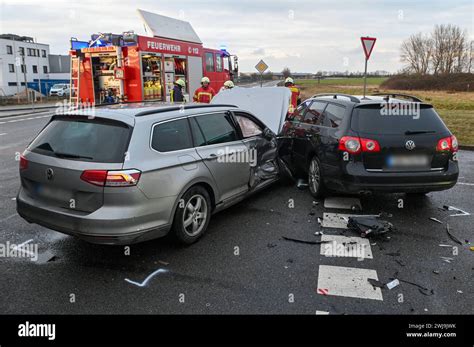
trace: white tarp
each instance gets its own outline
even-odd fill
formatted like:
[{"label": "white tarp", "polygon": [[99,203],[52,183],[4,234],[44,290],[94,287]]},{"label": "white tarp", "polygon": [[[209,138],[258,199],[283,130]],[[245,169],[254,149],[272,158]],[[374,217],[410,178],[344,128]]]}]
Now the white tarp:
[{"label": "white tarp", "polygon": [[137,9],[139,15],[144,23],[149,35],[172,39],[197,43],[203,43],[189,22],[184,21],[149,12],[139,9]]},{"label": "white tarp", "polygon": [[230,90],[222,90],[212,99],[211,104],[229,104],[234,105],[244,110],[248,111],[257,117],[276,134],[279,133],[285,120],[290,102],[291,93],[289,89],[284,87],[271,87],[239,88],[237,87]]}]

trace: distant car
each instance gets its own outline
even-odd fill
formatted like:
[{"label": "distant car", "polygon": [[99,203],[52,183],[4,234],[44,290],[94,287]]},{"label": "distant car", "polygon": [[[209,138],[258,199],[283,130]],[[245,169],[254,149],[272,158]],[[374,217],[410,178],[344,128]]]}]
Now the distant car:
[{"label": "distant car", "polygon": [[70,88],[69,84],[54,84],[51,88],[49,92],[49,96],[58,96],[60,97],[65,96],[69,96],[70,92]]},{"label": "distant car", "polygon": [[361,193],[379,191],[424,194],[431,191],[439,191],[449,189],[456,184],[459,172],[457,160],[458,143],[456,138],[445,125],[432,106],[414,97],[405,95],[377,95],[364,98],[351,95],[337,94],[322,94],[313,97],[303,102],[283,127],[280,138],[284,143],[281,147],[280,157],[288,164],[295,176],[308,179],[308,183],[311,194],[316,197],[320,197],[328,190],[349,193]]},{"label": "distant car", "polygon": [[107,244],[130,244],[163,236],[171,230],[180,242],[190,244],[198,240],[206,230],[212,214],[233,204],[276,181],[279,175],[276,135],[255,115],[231,105],[184,105],[130,104],[102,107],[89,111],[81,110],[81,115],[71,112],[53,117],[49,123],[30,144],[20,158],[20,171],[21,185],[17,198],[17,212],[26,220],[94,243]]}]

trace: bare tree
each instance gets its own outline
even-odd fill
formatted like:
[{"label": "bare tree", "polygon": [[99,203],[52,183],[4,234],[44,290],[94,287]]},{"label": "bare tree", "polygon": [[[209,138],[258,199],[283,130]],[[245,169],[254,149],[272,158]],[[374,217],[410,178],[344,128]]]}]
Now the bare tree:
[{"label": "bare tree", "polygon": [[403,42],[401,48],[401,61],[407,63],[406,71],[413,72],[419,74],[425,74],[429,73],[430,63],[431,58],[433,53],[433,40],[429,37],[421,33],[413,35],[408,39]]},{"label": "bare tree", "polygon": [[468,58],[468,43],[466,33],[459,28],[457,25],[436,25],[432,33],[433,45],[433,59],[432,57],[433,71],[436,74],[446,74],[460,72],[464,71],[467,66]]},{"label": "bare tree", "polygon": [[286,67],[282,70],[283,78],[287,79],[286,78],[291,76],[291,72],[289,68],[287,67]]},{"label": "bare tree", "polygon": [[442,74],[459,73],[465,71],[470,71],[472,64],[472,45],[468,41],[466,32],[455,25],[447,24],[449,25],[436,25],[430,35],[426,35],[419,33],[413,35],[402,43],[401,48],[401,61],[407,64],[403,70],[410,73],[425,74],[429,73]]}]

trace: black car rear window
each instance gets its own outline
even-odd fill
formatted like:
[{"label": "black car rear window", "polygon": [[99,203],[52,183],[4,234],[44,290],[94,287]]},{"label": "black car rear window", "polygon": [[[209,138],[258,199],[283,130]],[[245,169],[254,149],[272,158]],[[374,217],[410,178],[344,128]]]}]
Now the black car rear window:
[{"label": "black car rear window", "polygon": [[351,123],[351,128],[357,132],[371,134],[403,134],[408,131],[413,132],[419,132],[438,133],[447,131],[446,126],[436,112],[430,105],[419,104],[419,110],[415,107],[411,109],[403,106],[398,108],[398,110],[394,108],[390,110],[386,108],[382,110],[382,105],[370,105],[354,108]]},{"label": "black car rear window", "polygon": [[53,119],[33,141],[28,148],[33,152],[73,160],[107,163],[120,163],[124,161],[125,155],[128,145],[132,129],[122,122],[111,120],[98,118],[90,119],[84,117],[66,116],[68,117]]}]

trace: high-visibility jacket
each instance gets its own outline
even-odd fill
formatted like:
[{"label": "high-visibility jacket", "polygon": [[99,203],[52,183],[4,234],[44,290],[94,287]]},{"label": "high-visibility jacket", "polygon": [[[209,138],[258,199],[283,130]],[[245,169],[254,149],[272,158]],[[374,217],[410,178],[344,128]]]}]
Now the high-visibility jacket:
[{"label": "high-visibility jacket", "polygon": [[209,103],[216,94],[213,88],[209,86],[207,88],[201,87],[196,90],[194,94],[193,100],[196,102],[201,103]]},{"label": "high-visibility jacket", "polygon": [[289,113],[293,113],[296,109],[298,105],[298,102],[300,98],[300,90],[294,85],[292,85],[288,87],[290,89],[291,93],[290,104],[289,109]]}]

